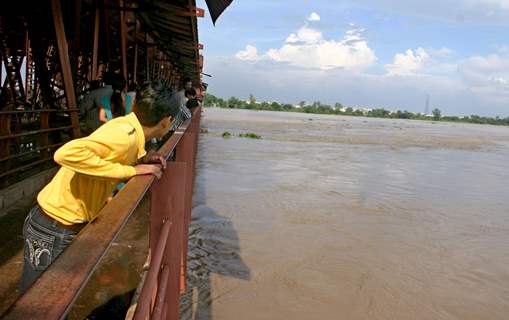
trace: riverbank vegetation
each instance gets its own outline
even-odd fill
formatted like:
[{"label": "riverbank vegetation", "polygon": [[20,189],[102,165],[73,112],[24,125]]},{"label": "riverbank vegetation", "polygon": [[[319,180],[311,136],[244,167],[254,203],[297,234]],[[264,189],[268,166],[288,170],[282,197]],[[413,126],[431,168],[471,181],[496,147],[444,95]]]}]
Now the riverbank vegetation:
[{"label": "riverbank vegetation", "polygon": [[[258,139],[262,139],[262,137],[261,136],[254,133],[242,133],[238,135],[241,138]],[[233,135],[229,132],[227,131],[222,134],[222,137],[226,139],[232,137]]]},{"label": "riverbank vegetation", "polygon": [[295,112],[317,114],[325,114],[355,116],[381,118],[404,119],[435,121],[460,122],[479,124],[502,125],[509,126],[509,117],[502,118],[500,117],[486,117],[475,115],[459,117],[460,116],[450,116],[442,115],[441,110],[437,108],[433,109],[431,114],[426,114],[410,112],[405,110],[390,111],[383,108],[360,108],[344,107],[341,103],[337,103],[333,106],[321,103],[318,101],[308,105],[304,100],[296,105],[273,102],[258,102],[253,95],[246,101],[233,97],[227,100],[215,96],[210,94],[206,94],[204,100],[205,107],[214,107],[238,109]]},{"label": "riverbank vegetation", "polygon": [[253,133],[243,133],[238,136],[242,138],[257,139],[261,139],[261,136]]}]

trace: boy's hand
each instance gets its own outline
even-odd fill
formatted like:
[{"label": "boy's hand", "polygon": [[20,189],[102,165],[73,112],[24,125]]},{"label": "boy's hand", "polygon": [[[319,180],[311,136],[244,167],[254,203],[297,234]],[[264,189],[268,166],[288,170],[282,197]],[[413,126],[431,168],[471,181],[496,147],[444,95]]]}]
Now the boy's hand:
[{"label": "boy's hand", "polygon": [[161,165],[157,164],[141,164],[135,166],[136,174],[137,175],[153,175],[158,179],[162,178],[162,170]]},{"label": "boy's hand", "polygon": [[164,170],[165,168],[166,170],[166,159],[159,153],[155,151],[149,151],[145,157],[144,158],[143,163],[146,164],[160,164]]}]

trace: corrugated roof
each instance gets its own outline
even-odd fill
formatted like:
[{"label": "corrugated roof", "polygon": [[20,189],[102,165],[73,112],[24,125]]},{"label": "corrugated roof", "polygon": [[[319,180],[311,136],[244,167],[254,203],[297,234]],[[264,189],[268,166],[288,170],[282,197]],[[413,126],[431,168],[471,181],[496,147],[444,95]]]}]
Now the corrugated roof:
[{"label": "corrugated roof", "polygon": [[194,0],[155,0],[151,1],[139,1],[139,15],[141,20],[145,27],[150,30],[154,37],[154,40],[160,49],[168,53],[175,65],[179,67],[183,74],[190,77],[197,83],[199,83],[200,72],[199,59],[197,24],[195,13],[196,4]]},{"label": "corrugated roof", "polygon": [[[170,55],[175,64],[179,66],[185,75],[191,77],[195,83],[199,83],[201,70],[200,65],[200,57],[198,45],[197,19],[195,14],[196,8],[196,4],[195,0],[153,0],[151,1],[139,1],[139,15],[145,27],[151,30],[155,38],[157,45]],[[232,0],[206,0],[212,20],[215,23],[221,14],[232,2]]]}]

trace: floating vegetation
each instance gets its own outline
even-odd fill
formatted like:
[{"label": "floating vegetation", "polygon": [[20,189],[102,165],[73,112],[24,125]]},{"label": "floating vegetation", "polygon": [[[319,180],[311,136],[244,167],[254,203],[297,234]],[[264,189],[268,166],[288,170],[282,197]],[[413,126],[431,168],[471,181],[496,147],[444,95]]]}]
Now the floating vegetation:
[{"label": "floating vegetation", "polygon": [[263,138],[259,135],[252,133],[242,133],[244,134],[240,134],[239,137],[243,138],[256,139],[261,139]]},{"label": "floating vegetation", "polygon": [[224,132],[222,135],[223,138],[230,138],[232,136],[230,132]]}]

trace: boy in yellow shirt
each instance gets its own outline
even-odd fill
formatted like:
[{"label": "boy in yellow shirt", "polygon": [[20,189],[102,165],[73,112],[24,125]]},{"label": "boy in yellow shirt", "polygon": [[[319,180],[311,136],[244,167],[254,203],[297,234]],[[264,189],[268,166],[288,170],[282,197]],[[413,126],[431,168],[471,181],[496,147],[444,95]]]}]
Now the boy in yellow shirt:
[{"label": "boy in yellow shirt", "polygon": [[172,117],[178,112],[180,105],[180,96],[172,91],[166,83],[159,81],[147,84],[142,87],[137,98],[137,107],[135,112],[123,117],[119,117],[101,126],[89,136],[68,142],[55,152],[54,159],[61,167],[49,184],[44,187],[37,197],[37,203],[26,218],[23,229],[24,247],[24,264],[20,290],[25,291],[34,281],[72,241],[78,232],[89,222],[95,218],[119,183],[127,180],[134,176],[150,174],[160,178],[167,161],[157,153],[146,156],[145,142],[153,138],[163,137],[171,127]]}]

